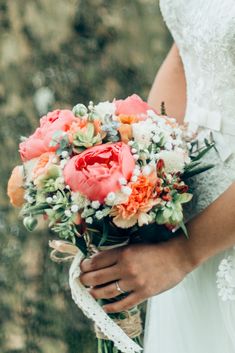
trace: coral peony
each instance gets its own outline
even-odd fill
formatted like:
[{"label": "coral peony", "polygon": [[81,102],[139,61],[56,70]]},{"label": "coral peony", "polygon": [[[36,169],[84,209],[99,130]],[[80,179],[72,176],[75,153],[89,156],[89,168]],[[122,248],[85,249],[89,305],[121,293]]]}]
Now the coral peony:
[{"label": "coral peony", "polygon": [[133,94],[134,95],[130,96],[124,100],[118,100],[114,101],[114,102],[116,106],[116,115],[123,115],[121,114],[128,115],[133,116],[133,115],[141,117],[146,117],[147,115],[147,111],[150,110],[155,110],[152,108],[137,95]]},{"label": "coral peony", "polygon": [[78,191],[92,201],[97,200],[102,204],[108,193],[120,190],[120,179],[124,177],[128,181],[130,180],[135,166],[135,162],[131,153],[128,145],[118,142],[119,143],[111,144],[101,145],[90,148],[78,155],[72,158],[65,167],[64,172],[64,177],[65,181],[70,187],[72,191]]},{"label": "coral peony", "polygon": [[40,156],[41,154],[46,152],[55,151],[57,147],[55,146],[50,146],[53,136],[57,131],[61,131],[65,132],[69,130],[72,122],[76,119],[73,114],[70,110],[56,110],[49,113],[45,116],[40,119],[40,127],[36,129],[35,133],[33,134],[19,145],[19,149],[21,157],[23,161],[27,161]]}]

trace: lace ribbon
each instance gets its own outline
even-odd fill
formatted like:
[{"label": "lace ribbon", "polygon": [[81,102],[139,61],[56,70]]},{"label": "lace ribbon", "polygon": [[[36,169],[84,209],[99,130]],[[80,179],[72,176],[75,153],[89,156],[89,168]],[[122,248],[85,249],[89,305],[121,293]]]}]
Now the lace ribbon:
[{"label": "lace ribbon", "polygon": [[[106,338],[112,341],[117,349],[124,353],[138,353],[142,351],[142,348],[133,341],[104,311],[100,305],[99,305],[82,284],[79,279],[81,273],[80,268],[80,264],[84,257],[83,253],[75,245],[62,241],[49,241],[49,246],[54,249],[51,254],[52,260],[58,262],[69,261],[73,259],[69,272],[69,283],[71,290],[71,294],[73,299],[76,304],[88,318],[92,320]],[[56,255],[60,253],[68,255],[63,258]]]}]

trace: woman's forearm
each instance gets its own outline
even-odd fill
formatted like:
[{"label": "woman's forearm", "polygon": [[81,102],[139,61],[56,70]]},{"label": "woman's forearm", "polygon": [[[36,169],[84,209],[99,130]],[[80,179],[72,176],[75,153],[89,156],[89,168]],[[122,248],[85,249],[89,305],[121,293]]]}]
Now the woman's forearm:
[{"label": "woman's forearm", "polygon": [[182,124],[185,112],[186,100],[186,87],[184,71],[180,56],[176,46],[174,44],[169,53],[157,74],[151,90],[149,96],[148,102],[152,106],[159,111],[162,102],[165,102],[166,110],[167,114],[176,118]]},{"label": "woman's forearm", "polygon": [[235,245],[235,184],[234,182],[226,192],[225,192],[205,210],[191,221],[189,222],[187,226],[189,234],[189,239],[187,239],[181,234],[179,237],[172,240],[175,244],[176,248],[179,248],[186,256],[189,266],[189,271],[193,269],[201,264],[211,257]]}]

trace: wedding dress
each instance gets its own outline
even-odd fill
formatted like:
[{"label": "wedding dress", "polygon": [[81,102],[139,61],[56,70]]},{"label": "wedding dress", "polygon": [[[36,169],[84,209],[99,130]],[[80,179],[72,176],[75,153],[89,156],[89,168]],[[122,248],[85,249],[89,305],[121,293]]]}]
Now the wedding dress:
[{"label": "wedding dress", "polygon": [[[206,159],[216,165],[214,169],[199,176],[194,180],[193,185],[195,196],[188,214],[194,216],[203,210],[229,187],[235,179],[235,0],[161,0],[160,4],[162,13],[178,47],[184,66],[187,83],[187,99],[186,120],[193,129],[199,128],[202,135],[211,131],[216,142],[218,152],[213,151]],[[144,353],[235,353],[235,250],[233,248],[212,258],[190,274],[176,287],[151,299],[148,306]]]}]

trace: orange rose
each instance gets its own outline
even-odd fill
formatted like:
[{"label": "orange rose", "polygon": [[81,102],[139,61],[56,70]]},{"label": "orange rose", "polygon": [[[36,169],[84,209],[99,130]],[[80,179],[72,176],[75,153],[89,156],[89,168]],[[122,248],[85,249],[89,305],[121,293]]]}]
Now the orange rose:
[{"label": "orange rose", "polygon": [[24,197],[25,191],[23,185],[24,187],[24,177],[23,166],[16,166],[13,170],[10,178],[8,182],[8,184],[7,193],[13,206],[17,207],[21,207],[23,205],[24,201]]},{"label": "orange rose", "polygon": [[37,178],[40,175],[44,174],[48,168],[52,163],[52,160],[57,157],[56,156],[54,152],[45,152],[47,153],[43,153],[38,159],[38,161],[32,172],[33,179]]}]

